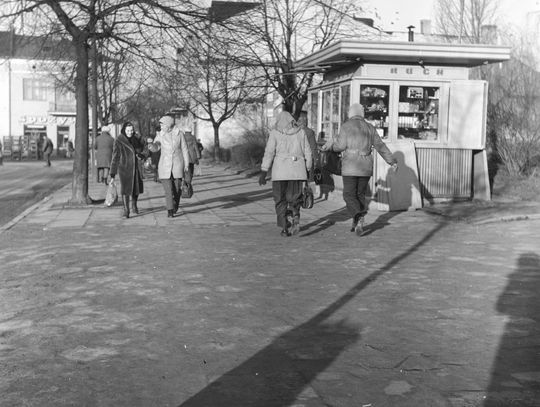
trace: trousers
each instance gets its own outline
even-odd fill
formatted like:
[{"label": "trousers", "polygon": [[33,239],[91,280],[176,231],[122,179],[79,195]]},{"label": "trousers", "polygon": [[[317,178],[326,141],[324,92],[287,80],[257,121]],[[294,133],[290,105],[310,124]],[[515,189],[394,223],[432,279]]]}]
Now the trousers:
[{"label": "trousers", "polygon": [[371,177],[369,176],[343,176],[343,197],[348,211],[353,218],[358,214],[361,216],[365,216],[367,214],[366,195],[367,188]]},{"label": "trousers", "polygon": [[302,188],[303,180],[284,180],[282,181],[273,181],[272,186],[273,196],[275,204],[275,209],[277,217],[277,225],[284,229],[287,227],[287,210],[291,210],[293,216],[300,216],[300,210],[302,202]]}]

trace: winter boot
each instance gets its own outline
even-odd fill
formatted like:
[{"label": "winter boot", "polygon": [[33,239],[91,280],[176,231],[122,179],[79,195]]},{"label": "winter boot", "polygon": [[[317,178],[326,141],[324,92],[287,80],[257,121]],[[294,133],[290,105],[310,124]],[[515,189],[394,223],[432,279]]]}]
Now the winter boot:
[{"label": "winter boot", "polygon": [[130,213],[129,208],[129,200],[130,202],[129,196],[126,195],[122,195],[123,208],[122,217],[125,218],[129,218]]}]

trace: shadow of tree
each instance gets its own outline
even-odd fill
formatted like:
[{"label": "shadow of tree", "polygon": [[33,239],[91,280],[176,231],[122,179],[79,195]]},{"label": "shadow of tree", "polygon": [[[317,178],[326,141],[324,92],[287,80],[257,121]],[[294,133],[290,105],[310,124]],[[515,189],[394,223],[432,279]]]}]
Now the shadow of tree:
[{"label": "shadow of tree", "polygon": [[487,396],[484,402],[484,407],[505,407],[510,406],[531,407],[539,405],[540,395],[540,355],[539,351],[540,313],[540,257],[537,253],[528,252],[521,255],[518,260],[515,272],[511,274],[507,286],[497,301],[497,311],[509,317],[493,364],[491,378]]},{"label": "shadow of tree", "polygon": [[332,322],[330,318],[357,296],[363,290],[407,257],[414,253],[443,228],[445,224],[439,224],[424,236],[420,241],[356,284],[343,295],[308,321],[279,336],[269,345],[238,366],[230,370],[196,394],[180,405],[180,407],[230,407],[234,406],[251,407],[282,407],[291,406],[306,387],[344,351],[360,339],[359,331],[361,327],[343,320]]}]

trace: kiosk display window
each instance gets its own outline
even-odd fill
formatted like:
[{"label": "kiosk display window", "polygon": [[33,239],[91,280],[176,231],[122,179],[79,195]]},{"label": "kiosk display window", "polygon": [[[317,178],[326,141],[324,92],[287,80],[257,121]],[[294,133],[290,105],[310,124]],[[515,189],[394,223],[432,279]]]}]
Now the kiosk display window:
[{"label": "kiosk display window", "polygon": [[364,108],[364,116],[366,120],[374,126],[382,139],[387,139],[389,135],[388,131],[389,125],[389,103],[390,85],[378,85],[364,84],[360,86],[360,103]]},{"label": "kiosk display window", "polygon": [[399,90],[398,121],[398,139],[411,139],[431,141],[435,141],[439,140],[438,128],[439,114],[439,110],[440,88],[431,86],[411,86],[400,85]]}]

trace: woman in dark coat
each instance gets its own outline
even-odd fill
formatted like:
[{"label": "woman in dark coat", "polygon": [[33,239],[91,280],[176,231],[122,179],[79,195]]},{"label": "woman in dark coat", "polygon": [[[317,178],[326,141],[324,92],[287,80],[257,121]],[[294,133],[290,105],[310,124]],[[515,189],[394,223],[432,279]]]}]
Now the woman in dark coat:
[{"label": "woman in dark coat", "polygon": [[129,218],[130,213],[129,209],[130,197],[132,198],[132,209],[135,214],[139,214],[137,203],[138,195],[143,193],[143,183],[139,160],[144,160],[148,154],[140,138],[135,136],[134,127],[130,122],[126,122],[122,127],[120,135],[114,140],[110,170],[111,182],[114,182],[115,175],[119,173],[121,187],[120,194],[122,197],[123,209],[122,217]]},{"label": "woman in dark coat", "polygon": [[106,184],[109,174],[110,166],[112,158],[112,154],[114,139],[111,135],[107,126],[104,126],[102,129],[101,134],[96,138],[94,147],[96,151],[97,180],[98,183],[102,182]]}]

